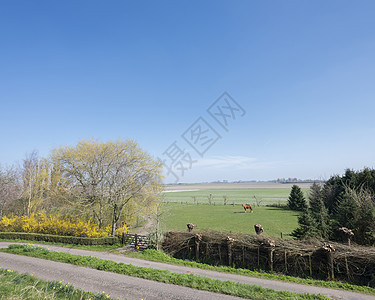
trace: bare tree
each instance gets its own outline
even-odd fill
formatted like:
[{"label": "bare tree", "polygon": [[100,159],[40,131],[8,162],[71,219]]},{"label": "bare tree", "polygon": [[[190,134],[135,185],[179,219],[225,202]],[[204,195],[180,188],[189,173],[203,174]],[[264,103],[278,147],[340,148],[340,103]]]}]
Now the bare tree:
[{"label": "bare tree", "polygon": [[19,174],[18,170],[14,167],[3,168],[2,169],[0,165],[0,221],[3,216],[5,206],[10,203],[20,198],[22,190],[19,178]]},{"label": "bare tree", "polygon": [[263,200],[262,198],[258,199],[254,194],[253,196],[254,198],[257,206],[261,206],[261,204]]}]

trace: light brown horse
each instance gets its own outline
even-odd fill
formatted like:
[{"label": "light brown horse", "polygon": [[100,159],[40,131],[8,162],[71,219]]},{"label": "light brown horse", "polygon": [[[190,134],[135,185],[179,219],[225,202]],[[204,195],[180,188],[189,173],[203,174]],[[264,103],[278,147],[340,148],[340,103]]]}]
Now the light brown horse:
[{"label": "light brown horse", "polygon": [[246,214],[248,208],[249,209],[250,209],[252,214],[253,210],[252,205],[248,204],[242,204],[243,207],[245,211]]},{"label": "light brown horse", "polygon": [[194,224],[191,223],[187,224],[188,231],[190,232],[197,226]]}]

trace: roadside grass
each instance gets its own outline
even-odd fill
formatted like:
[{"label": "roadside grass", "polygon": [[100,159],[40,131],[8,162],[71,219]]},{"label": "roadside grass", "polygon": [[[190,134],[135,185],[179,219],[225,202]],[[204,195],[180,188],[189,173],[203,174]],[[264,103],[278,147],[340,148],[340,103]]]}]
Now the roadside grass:
[{"label": "roadside grass", "polygon": [[[142,251],[132,252],[120,252],[110,246],[106,246],[111,248],[95,249],[97,251],[107,251],[124,255],[131,257],[152,261],[197,268],[221,272],[241,275],[260,278],[289,282],[314,286],[318,286],[335,289],[345,290],[373,295],[375,295],[375,289],[368,287],[355,285],[343,282],[333,281],[325,281],[308,278],[303,278],[284,275],[283,274],[271,273],[262,270],[254,271],[248,269],[234,268],[227,266],[214,266],[193,261],[174,258],[163,252],[152,249],[146,249]],[[95,246],[86,246],[78,247],[81,245],[70,245],[54,243],[47,243],[46,241],[45,245],[49,245],[64,246],[70,248],[76,248],[86,250],[95,250],[90,247],[97,247]],[[19,242],[18,240],[0,240],[0,241]],[[30,245],[30,241],[20,241],[27,243]],[[8,252],[4,248],[4,252]]]},{"label": "roadside grass", "polygon": [[[261,201],[261,205],[278,204],[276,203],[286,204],[288,198],[290,193],[290,188],[250,188],[248,189],[202,189],[194,191],[186,191],[164,192],[163,194],[164,202],[195,203],[195,201],[201,204],[208,204],[210,193],[212,196],[212,203],[219,204],[224,204],[224,196],[227,196],[227,204],[231,204],[233,203],[238,204],[249,203],[254,206],[257,204],[255,200]],[[308,188],[301,188],[306,197],[309,190]]]},{"label": "roadside grass", "polygon": [[246,269],[234,268],[227,266],[214,266],[193,261],[185,260],[174,258],[163,252],[152,249],[146,249],[139,252],[132,252],[122,253],[129,257],[132,257],[152,261],[184,266],[209,270],[240,275],[288,282],[321,287],[344,290],[368,294],[375,295],[375,289],[365,286],[360,286],[342,282],[317,280],[309,278],[304,278],[289,276],[281,274],[258,271],[253,271]]},{"label": "roadside grass", "polygon": [[53,300],[66,299],[99,300],[110,299],[110,295],[105,293],[99,294],[95,294],[90,292],[86,292],[79,289],[74,288],[74,286],[69,283],[61,281],[52,281],[48,282],[40,280],[30,275],[24,274],[20,274],[12,270],[0,268],[0,299],[10,299],[14,300],[29,299]]},{"label": "roadside grass", "polygon": [[0,242],[13,242],[30,244],[34,243],[38,244],[49,245],[59,246],[61,247],[79,249],[84,250],[99,251],[97,252],[110,251],[122,247],[123,245],[119,243],[111,245],[88,245],[70,244],[51,242],[40,241],[36,241],[17,239],[0,239]]},{"label": "roadside grass", "polygon": [[293,292],[281,291],[277,291],[270,289],[266,289],[256,285],[250,285],[228,281],[222,281],[191,274],[187,274],[173,273],[169,271],[140,267],[96,258],[89,256],[81,256],[51,251],[43,247],[28,245],[19,245],[15,244],[9,246],[8,249],[2,249],[4,252],[35,257],[87,267],[126,275],[155,281],[183,286],[213,292],[236,296],[244,298],[257,300],[264,299],[329,299],[321,295],[299,294]]},{"label": "roadside grass", "polygon": [[192,223],[197,225],[197,230],[213,230],[230,232],[250,233],[255,235],[254,224],[261,224],[264,229],[263,236],[276,237],[280,237],[280,232],[290,234],[294,229],[298,227],[298,212],[276,207],[268,207],[262,206],[258,207],[254,207],[253,213],[245,212],[241,205],[219,205],[197,204],[199,205],[189,204],[163,203],[163,221],[165,231],[186,231],[186,224]]}]

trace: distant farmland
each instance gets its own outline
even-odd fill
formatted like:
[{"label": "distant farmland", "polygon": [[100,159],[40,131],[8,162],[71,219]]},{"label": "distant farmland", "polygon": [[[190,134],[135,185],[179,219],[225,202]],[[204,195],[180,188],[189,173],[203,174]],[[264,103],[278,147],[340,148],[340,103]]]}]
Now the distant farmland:
[{"label": "distant farmland", "polygon": [[[225,201],[228,204],[236,204],[249,203],[253,205],[285,204],[287,202],[292,184],[262,183],[220,183],[216,184],[204,184],[176,185],[166,186],[163,194],[164,202],[187,203],[199,203],[224,204]],[[305,183],[298,184],[307,196],[308,191],[311,184]]]}]

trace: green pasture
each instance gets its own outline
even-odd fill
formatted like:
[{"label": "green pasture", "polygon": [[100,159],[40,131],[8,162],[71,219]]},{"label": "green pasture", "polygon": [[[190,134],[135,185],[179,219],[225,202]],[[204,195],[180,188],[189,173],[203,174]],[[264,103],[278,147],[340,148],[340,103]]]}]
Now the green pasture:
[{"label": "green pasture", "polygon": [[196,230],[209,230],[246,233],[255,234],[254,224],[261,224],[264,228],[264,235],[272,237],[280,237],[280,233],[288,234],[297,227],[298,223],[297,219],[298,215],[297,212],[275,207],[255,206],[253,214],[249,212],[245,213],[241,205],[219,205],[197,204],[164,203],[163,208],[163,223],[166,231],[172,230],[183,231],[187,231],[187,223],[192,223],[197,225]]},{"label": "green pasture", "polygon": [[[193,191],[187,191],[163,192],[164,202],[191,203],[208,203],[209,201],[210,193],[212,196],[212,203],[219,204],[224,204],[224,196],[227,196],[227,204],[236,204],[249,203],[253,205],[260,203],[260,205],[279,204],[286,204],[288,198],[290,193],[290,189],[282,188],[253,188],[249,189],[205,189]],[[309,189],[302,189],[307,197]]]}]

